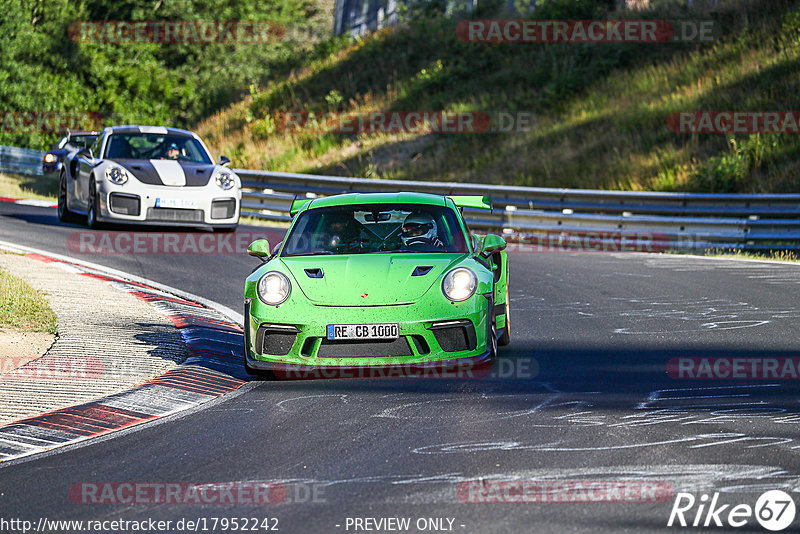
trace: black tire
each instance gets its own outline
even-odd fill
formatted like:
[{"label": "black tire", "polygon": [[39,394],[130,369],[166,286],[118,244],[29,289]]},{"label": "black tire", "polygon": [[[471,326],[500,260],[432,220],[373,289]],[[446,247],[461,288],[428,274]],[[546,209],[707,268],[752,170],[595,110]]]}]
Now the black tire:
[{"label": "black tire", "polygon": [[510,344],[510,303],[508,287],[508,281],[506,281],[505,300],[505,314],[506,320],[505,327],[503,331],[498,340],[498,346],[506,346]]},{"label": "black tire", "polygon": [[490,335],[489,346],[489,358],[492,362],[496,360],[498,353],[498,342],[496,326],[492,319],[491,323],[489,335]]},{"label": "black tire", "polygon": [[69,223],[77,222],[77,216],[67,208],[67,187],[66,172],[62,168],[59,181],[58,204],[58,215],[60,222]]},{"label": "black tire", "polygon": [[99,200],[97,196],[95,182],[93,178],[91,178],[89,186],[89,197],[87,217],[86,222],[88,227],[95,230],[102,228],[102,224],[97,219],[97,215],[99,211]]}]

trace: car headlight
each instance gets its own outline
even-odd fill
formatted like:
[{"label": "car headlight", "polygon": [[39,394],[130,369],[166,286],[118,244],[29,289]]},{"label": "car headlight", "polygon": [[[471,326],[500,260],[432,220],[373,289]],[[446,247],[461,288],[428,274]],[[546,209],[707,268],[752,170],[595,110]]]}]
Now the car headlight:
[{"label": "car headlight", "polygon": [[449,299],[457,302],[466,300],[474,294],[477,288],[477,277],[472,271],[466,268],[460,267],[452,270],[443,278],[442,289],[445,296]]},{"label": "car headlight", "polygon": [[233,188],[235,184],[235,180],[231,174],[226,172],[218,172],[215,176],[215,182],[217,186],[224,190],[229,190]]},{"label": "car headlight", "polygon": [[108,180],[115,184],[120,185],[124,184],[128,179],[128,175],[122,168],[113,166],[106,169],[105,175]]},{"label": "car headlight", "polygon": [[259,297],[265,304],[272,305],[278,305],[284,302],[289,296],[291,289],[291,285],[289,279],[282,273],[275,271],[271,271],[263,275],[259,281],[257,287]]},{"label": "car headlight", "polygon": [[58,159],[55,155],[51,153],[47,153],[44,157],[44,162],[48,163],[52,163],[56,161]]}]

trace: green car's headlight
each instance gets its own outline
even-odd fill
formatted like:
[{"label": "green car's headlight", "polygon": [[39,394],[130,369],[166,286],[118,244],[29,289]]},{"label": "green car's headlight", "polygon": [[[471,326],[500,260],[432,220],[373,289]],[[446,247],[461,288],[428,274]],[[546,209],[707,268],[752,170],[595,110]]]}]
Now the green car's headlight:
[{"label": "green car's headlight", "polygon": [[477,288],[477,277],[472,271],[466,268],[460,267],[452,270],[443,278],[442,289],[445,296],[449,299],[456,302],[466,300],[474,294]]},{"label": "green car's headlight", "polygon": [[215,176],[215,182],[217,186],[224,190],[229,190],[233,188],[235,184],[235,181],[231,174],[226,172],[218,172]]},{"label": "green car's headlight", "polygon": [[128,179],[128,175],[121,167],[111,166],[106,169],[105,175],[108,180],[115,184],[120,185],[124,184]]},{"label": "green car's headlight", "polygon": [[282,303],[289,297],[291,290],[291,285],[289,279],[282,273],[275,271],[271,271],[263,275],[259,281],[257,288],[259,297],[264,304],[273,305],[278,305]]}]

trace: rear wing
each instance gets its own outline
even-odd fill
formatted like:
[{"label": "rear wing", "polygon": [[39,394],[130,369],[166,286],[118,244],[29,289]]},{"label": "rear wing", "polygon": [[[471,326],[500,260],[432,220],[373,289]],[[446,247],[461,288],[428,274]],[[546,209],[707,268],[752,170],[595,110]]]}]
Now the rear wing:
[{"label": "rear wing", "polygon": [[492,203],[490,195],[479,196],[455,195],[449,197],[455,204],[458,208],[468,208],[488,210],[492,211]]},{"label": "rear wing", "polygon": [[313,200],[308,198],[299,198],[295,197],[292,202],[289,212],[292,217],[304,208],[307,204]]}]

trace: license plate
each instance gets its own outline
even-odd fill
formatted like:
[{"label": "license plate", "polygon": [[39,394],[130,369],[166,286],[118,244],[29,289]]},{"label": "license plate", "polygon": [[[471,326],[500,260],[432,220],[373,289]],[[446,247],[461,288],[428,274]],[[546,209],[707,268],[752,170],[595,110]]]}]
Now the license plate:
[{"label": "license plate", "polygon": [[197,200],[191,199],[169,198],[156,198],[155,206],[161,208],[195,209],[199,206]]},{"label": "license plate", "polygon": [[327,327],[327,339],[332,340],[351,339],[366,340],[385,339],[390,340],[399,338],[399,325],[396,323],[383,323],[379,324],[329,324]]}]

